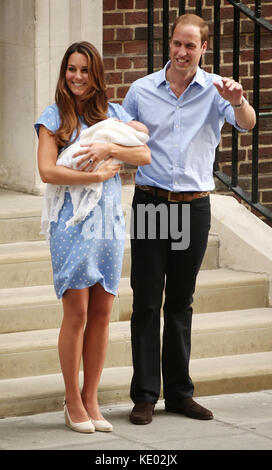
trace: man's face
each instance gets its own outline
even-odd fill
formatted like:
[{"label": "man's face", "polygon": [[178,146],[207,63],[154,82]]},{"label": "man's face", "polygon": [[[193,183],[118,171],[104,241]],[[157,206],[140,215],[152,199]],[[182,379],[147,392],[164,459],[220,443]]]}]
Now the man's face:
[{"label": "man's face", "polygon": [[170,42],[170,50],[171,68],[176,71],[185,73],[191,75],[195,74],[202,54],[206,51],[207,45],[206,41],[202,44],[199,26],[179,24],[176,27],[172,38]]}]

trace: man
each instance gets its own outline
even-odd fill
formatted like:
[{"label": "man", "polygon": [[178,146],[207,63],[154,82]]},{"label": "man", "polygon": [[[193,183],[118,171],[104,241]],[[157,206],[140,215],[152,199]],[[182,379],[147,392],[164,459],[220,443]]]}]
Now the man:
[{"label": "man", "polygon": [[[138,168],[132,208],[132,223],[134,227],[131,243],[132,266],[131,271],[131,284],[133,291],[133,311],[131,321],[131,335],[134,372],[131,385],[131,398],[135,405],[129,418],[133,424],[147,424],[151,422],[154,409],[160,393],[160,311],[163,294],[165,290],[162,359],[163,387],[166,411],[180,413],[196,419],[213,419],[213,413],[193,401],[194,386],[189,375],[189,364],[191,337],[192,303],[196,280],[206,249],[210,224],[210,209],[209,192],[214,189],[213,174],[213,165],[215,150],[220,140],[220,132],[225,120],[241,131],[252,129],[255,124],[255,112],[244,98],[242,86],[233,80],[208,73],[199,68],[198,64],[207,47],[208,26],[203,19],[195,15],[190,14],[180,16],[173,25],[170,43],[170,60],[163,69],[138,80],[132,84],[123,104],[126,110],[137,120],[142,122],[148,127],[150,136],[149,145],[152,155],[151,165]],[[156,228],[156,236],[150,236],[150,210],[151,204],[156,210],[154,221]],[[172,234],[173,224],[178,224],[178,232],[188,239],[189,243],[178,242]],[[146,208],[145,219],[147,233],[142,237],[143,227],[142,208]],[[167,224],[168,236],[161,236]]]}]

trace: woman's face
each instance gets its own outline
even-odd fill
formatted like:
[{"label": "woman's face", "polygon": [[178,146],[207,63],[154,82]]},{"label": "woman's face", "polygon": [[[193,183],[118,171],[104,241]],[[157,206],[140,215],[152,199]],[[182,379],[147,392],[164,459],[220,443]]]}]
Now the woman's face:
[{"label": "woman's face", "polygon": [[84,54],[77,52],[73,52],[70,56],[68,60],[66,72],[65,76],[67,85],[70,90],[78,101],[81,101],[84,96],[90,91],[91,83],[88,72],[88,63],[87,58]]}]

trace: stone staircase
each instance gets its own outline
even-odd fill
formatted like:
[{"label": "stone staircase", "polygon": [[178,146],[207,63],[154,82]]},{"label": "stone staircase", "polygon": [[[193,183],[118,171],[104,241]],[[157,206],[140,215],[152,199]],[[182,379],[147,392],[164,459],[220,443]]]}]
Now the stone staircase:
[{"label": "stone staircase", "polygon": [[[61,302],[57,300],[52,283],[51,263],[48,246],[39,234],[41,203],[41,197],[0,190],[0,417],[38,413],[61,409],[64,392],[64,386],[58,358],[57,343],[62,314]],[[194,302],[192,341],[191,375],[194,382],[196,396],[272,389],[272,309],[268,305],[269,282],[266,274],[219,268],[220,241],[218,236],[211,232],[207,250],[198,279]],[[129,279],[130,265],[130,245],[127,239],[121,280],[118,295],[115,299],[110,326],[110,337],[106,361],[99,390],[99,400],[101,404],[111,404],[129,400],[129,386],[132,373],[130,339],[130,321],[132,296]],[[132,188],[123,186],[123,207],[128,221]]]}]

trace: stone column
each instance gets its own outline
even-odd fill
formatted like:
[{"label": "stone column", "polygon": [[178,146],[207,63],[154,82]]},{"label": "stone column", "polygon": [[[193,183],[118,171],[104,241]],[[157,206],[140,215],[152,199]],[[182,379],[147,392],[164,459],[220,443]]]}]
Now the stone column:
[{"label": "stone column", "polygon": [[46,106],[54,102],[55,88],[62,56],[69,45],[75,41],[86,40],[93,43],[102,55],[102,0],[1,0],[0,39],[0,55],[3,71],[0,75],[1,94],[0,149],[0,187],[11,189],[34,194],[41,194],[44,186],[41,182],[37,167],[37,140],[33,125],[35,121]]}]

